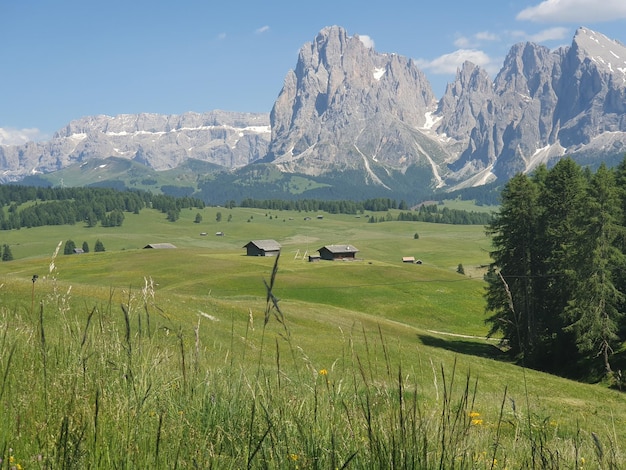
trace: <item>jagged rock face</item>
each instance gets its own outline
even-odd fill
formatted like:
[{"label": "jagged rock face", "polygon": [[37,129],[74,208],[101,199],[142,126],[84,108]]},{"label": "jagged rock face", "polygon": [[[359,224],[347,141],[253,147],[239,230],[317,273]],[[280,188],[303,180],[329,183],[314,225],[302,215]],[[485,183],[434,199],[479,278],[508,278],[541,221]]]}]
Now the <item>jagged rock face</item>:
[{"label": "jagged rock face", "polygon": [[207,113],[187,113],[180,115],[168,115],[148,114],[87,117],[73,121],[56,133],[50,141],[41,143],[31,143],[21,146],[0,146],[0,165],[3,171],[0,181],[7,181],[26,174],[38,172],[47,173],[61,169],[77,161],[114,156],[131,159],[158,170],[175,168],[186,159],[191,158],[216,164],[228,169],[244,166],[266,155],[271,134],[268,114],[239,113],[219,111]]},{"label": "jagged rock face", "polygon": [[[603,133],[616,132],[624,139],[626,100],[626,47],[586,28],[579,28],[571,46],[554,51],[532,43],[518,44],[512,47],[501,70],[494,80],[492,92],[487,87],[467,86],[468,67],[462,69],[440,103],[439,112],[443,118],[437,130],[445,133],[461,142],[463,133],[469,131],[469,138],[466,146],[450,168],[455,172],[449,175],[449,182],[467,180],[476,184],[476,175],[482,173],[481,181],[496,178],[507,178],[520,171],[530,171],[538,165],[567,154],[576,157],[577,153],[592,151],[601,156],[601,147],[607,143],[606,136],[595,142]],[[478,112],[463,112],[465,103],[473,103]],[[451,120],[446,118],[451,115],[457,116]],[[613,136],[612,143],[620,138]]]},{"label": "jagged rock face", "polygon": [[412,60],[393,54],[381,54],[366,46],[358,36],[350,36],[341,28],[335,26],[323,29],[313,42],[306,44],[301,48],[296,68],[288,73],[281,91],[271,113],[272,137],[267,161],[271,161],[286,171],[297,171],[314,175],[337,169],[365,168],[376,181],[369,164],[381,164],[401,170],[423,157],[415,141],[424,138],[418,129],[426,124],[426,114],[435,110],[436,100],[427,79]]},{"label": "jagged rock face", "polygon": [[538,165],[561,157],[591,150],[600,155],[603,147],[615,149],[620,137],[598,137],[608,132],[626,133],[626,47],[584,27],[578,30],[570,47],[552,51],[534,43],[521,43],[512,47],[501,70],[493,81],[483,69],[466,61],[434,109],[431,88],[412,61],[399,56],[376,53],[337,26],[321,31],[315,41],[302,47],[296,68],[287,75],[284,86],[271,114],[272,136],[268,158],[284,170],[318,174],[339,169],[363,167],[364,171],[372,173],[370,165],[375,162],[388,169],[405,169],[427,159],[435,186],[478,185],[499,178],[507,178],[520,171],[530,171]]}]

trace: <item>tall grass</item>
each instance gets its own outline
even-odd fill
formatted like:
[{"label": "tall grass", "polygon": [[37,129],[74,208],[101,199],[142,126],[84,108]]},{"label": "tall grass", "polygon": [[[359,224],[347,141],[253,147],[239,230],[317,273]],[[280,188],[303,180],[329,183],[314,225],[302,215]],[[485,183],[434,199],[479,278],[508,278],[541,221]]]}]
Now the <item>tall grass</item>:
[{"label": "tall grass", "polygon": [[587,429],[582,421],[572,432],[563,431],[530,400],[521,405],[510,398],[505,387],[499,401],[478,406],[482,383],[469,372],[431,362],[403,364],[380,328],[372,331],[358,325],[341,335],[342,351],[332,364],[317,365],[291,335],[288,318],[273,290],[280,281],[277,260],[266,286],[266,308],[256,323],[252,309],[244,327],[233,320],[227,349],[204,343],[201,322],[189,329],[175,323],[156,300],[153,283],[147,279],[141,292],[127,291],[118,304],[112,292],[108,304],[70,308],[70,290],[62,292],[55,288],[38,296],[35,308],[31,299],[0,307],[0,451],[1,468],[122,468],[333,468],[498,469],[623,468],[626,463],[615,434],[602,429]]}]

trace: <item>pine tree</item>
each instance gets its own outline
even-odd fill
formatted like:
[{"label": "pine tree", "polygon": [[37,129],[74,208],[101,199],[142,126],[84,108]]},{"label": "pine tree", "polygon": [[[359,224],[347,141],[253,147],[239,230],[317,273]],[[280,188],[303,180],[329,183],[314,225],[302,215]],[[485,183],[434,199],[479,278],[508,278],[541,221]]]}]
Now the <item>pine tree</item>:
[{"label": "pine tree", "polygon": [[3,246],[2,257],[2,261],[11,261],[14,259],[10,248],[8,244],[4,244]]},{"label": "pine tree", "polygon": [[581,167],[570,158],[563,158],[547,174],[540,193],[539,200],[543,211],[540,223],[541,240],[538,246],[543,269],[540,300],[538,311],[546,328],[543,335],[542,369],[566,372],[569,367],[575,367],[577,359],[576,339],[574,334],[564,327],[569,323],[565,310],[579,287],[577,271],[580,267],[578,248],[583,236],[585,200],[587,188],[587,184]]},{"label": "pine tree", "polygon": [[180,214],[180,210],[176,209],[177,208],[172,208],[167,211],[167,220],[171,222],[176,222],[179,218]]},{"label": "pine tree", "polygon": [[98,239],[95,244],[94,247],[94,252],[104,252],[105,250],[103,243]]},{"label": "pine tree", "polygon": [[85,240],[82,245],[82,249],[84,253],[89,253],[89,246],[87,242]]},{"label": "pine tree", "polygon": [[592,360],[601,356],[606,374],[612,374],[610,358],[619,341],[618,330],[623,314],[619,311],[625,295],[619,291],[615,283],[615,274],[623,271],[626,266],[626,257],[615,245],[622,228],[619,225],[621,213],[614,172],[602,164],[590,181],[586,209],[584,213],[585,224],[577,251],[580,268],[577,287],[565,313],[566,318],[570,323],[565,329],[574,333],[578,350],[588,359]]},{"label": "pine tree", "polygon": [[537,298],[536,283],[539,265],[537,245],[539,241],[538,227],[540,212],[538,205],[538,184],[525,175],[519,174],[509,180],[502,192],[501,209],[488,227],[488,233],[492,235],[494,249],[491,253],[493,263],[486,279],[488,283],[487,298],[487,310],[493,314],[485,321],[490,325],[489,336],[500,333],[507,342],[513,355],[525,359],[528,365],[534,363],[540,349],[541,319],[536,317],[536,304]]},{"label": "pine tree", "polygon": [[73,254],[76,247],[75,242],[71,240],[67,240],[64,247],[64,254],[66,255]]}]

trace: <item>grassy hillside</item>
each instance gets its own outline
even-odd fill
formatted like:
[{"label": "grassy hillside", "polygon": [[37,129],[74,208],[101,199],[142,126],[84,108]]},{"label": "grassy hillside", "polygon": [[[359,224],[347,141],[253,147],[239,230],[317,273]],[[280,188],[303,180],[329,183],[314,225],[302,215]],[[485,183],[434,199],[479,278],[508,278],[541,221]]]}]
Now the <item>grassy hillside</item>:
[{"label": "grassy hillside", "polygon": [[[46,227],[0,233],[0,243],[10,244],[15,261],[0,263],[0,370],[4,377],[0,393],[0,448],[24,466],[43,466],[38,459],[60,467],[192,467],[351,468],[392,467],[411,468],[617,468],[625,462],[620,445],[626,437],[626,408],[621,394],[598,385],[585,385],[507,364],[496,343],[485,339],[482,267],[489,262],[489,242],[481,226],[448,226],[410,222],[367,223],[367,213],[359,216],[281,212],[213,207],[183,212],[175,224],[156,211],[127,214],[122,228]],[[270,282],[274,258],[246,257],[243,247],[250,240],[274,238],[283,246],[273,290],[279,310],[266,303],[265,281]],[[360,261],[308,263],[305,257],[326,244],[350,243],[358,248]],[[56,247],[70,238],[79,246],[101,239],[107,252],[52,256]],[[147,251],[145,244],[170,241],[177,249]],[[403,255],[422,259],[422,265],[401,263]],[[55,431],[36,437],[47,426]],[[455,272],[461,262],[467,275]],[[203,222],[193,222],[199,211]],[[30,384],[28,394],[19,384]]]}]

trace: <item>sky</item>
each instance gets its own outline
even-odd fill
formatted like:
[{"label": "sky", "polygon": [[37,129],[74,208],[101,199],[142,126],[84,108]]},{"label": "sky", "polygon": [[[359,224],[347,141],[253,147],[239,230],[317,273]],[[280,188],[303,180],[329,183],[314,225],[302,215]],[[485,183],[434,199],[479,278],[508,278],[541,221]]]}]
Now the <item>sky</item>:
[{"label": "sky", "polygon": [[269,113],[282,87],[287,72],[296,66],[299,49],[326,26],[338,25],[368,41],[377,52],[399,54],[416,60],[439,98],[463,61],[470,60],[495,76],[513,43],[532,41],[553,49],[570,45],[577,28],[584,26],[626,44],[626,0],[535,0],[427,1],[388,0],[381,2],[346,0],[287,1],[281,0],[221,2],[214,0],[102,0],[97,2],[70,0],[0,0],[0,144],[19,144],[31,140],[46,140],[72,120],[87,116],[145,113],[176,114],[216,110]]}]

